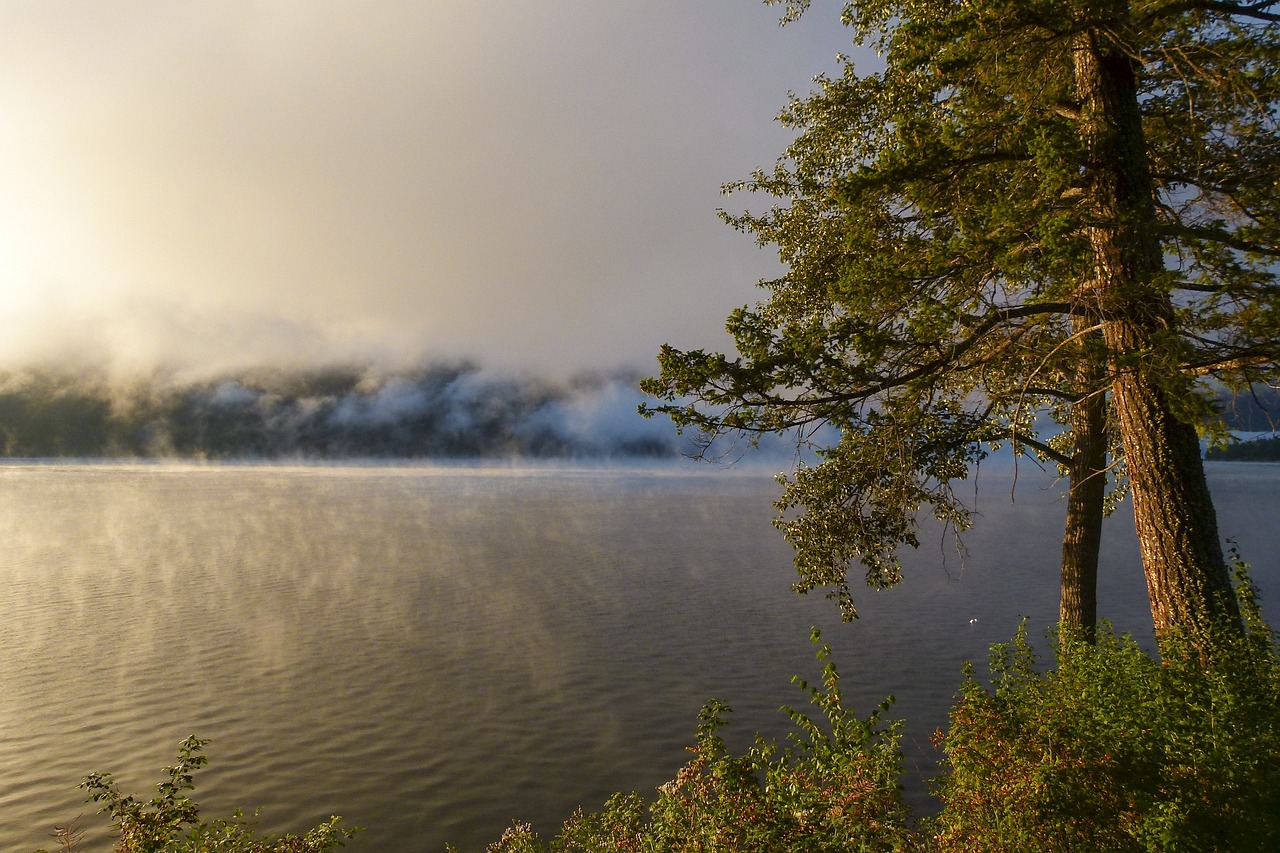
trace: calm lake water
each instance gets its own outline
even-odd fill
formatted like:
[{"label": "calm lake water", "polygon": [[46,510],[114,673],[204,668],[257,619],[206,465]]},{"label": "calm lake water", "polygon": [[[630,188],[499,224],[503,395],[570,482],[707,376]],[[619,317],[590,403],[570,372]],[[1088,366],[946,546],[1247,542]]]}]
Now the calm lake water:
[{"label": "calm lake water", "polygon": [[[964,660],[979,661],[1027,615],[1035,633],[1056,619],[1062,488],[1025,465],[1012,503],[1009,471],[983,469],[977,528],[965,536],[965,559],[939,530],[912,556],[902,588],[861,594],[859,622],[840,625],[833,602],[791,594],[791,552],[770,524],[778,488],[766,472],[695,467],[635,469],[6,464],[0,475],[0,849],[20,851],[50,845],[49,829],[81,814],[93,840],[104,826],[75,786],[90,770],[113,771],[126,791],[147,795],[186,734],[212,738],[196,793],[208,816],[258,807],[266,830],[302,829],[336,813],[368,829],[349,850],[442,851],[446,842],[479,851],[517,817],[551,833],[577,804],[595,808],[616,789],[651,793],[684,763],[700,706],[712,696],[734,707],[729,733],[784,735],[780,704],[804,702],[789,676],[816,674],[808,630],[818,625],[835,650],[849,702],[864,711],[894,693],[895,714],[906,718],[912,801],[927,802],[921,779],[931,772],[930,732],[942,724]],[[1209,469],[1224,537],[1236,538],[1262,589],[1271,619],[1280,615],[1265,593],[1280,587],[1280,532],[1276,514],[1280,466],[1215,463]],[[1148,635],[1150,621],[1127,504],[1107,526],[1100,610],[1122,628]]]}]

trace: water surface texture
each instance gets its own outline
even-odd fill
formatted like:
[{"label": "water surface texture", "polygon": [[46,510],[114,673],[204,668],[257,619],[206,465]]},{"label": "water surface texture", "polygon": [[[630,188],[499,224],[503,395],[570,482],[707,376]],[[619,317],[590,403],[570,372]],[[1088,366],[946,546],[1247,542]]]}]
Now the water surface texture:
[{"label": "water surface texture", "polygon": [[[976,530],[966,535],[963,560],[946,532],[929,529],[900,589],[860,594],[861,620],[842,626],[832,601],[791,594],[790,550],[770,524],[778,488],[767,473],[697,468],[635,469],[8,464],[0,470],[0,849],[22,851],[50,845],[49,829],[82,813],[92,839],[101,839],[101,821],[74,786],[90,770],[114,771],[126,791],[148,794],[181,738],[193,733],[212,739],[196,793],[208,816],[259,807],[264,829],[303,828],[337,813],[367,829],[350,850],[441,851],[447,842],[478,851],[518,817],[549,833],[579,804],[596,808],[612,790],[652,792],[686,760],[699,708],[711,696],[732,705],[730,737],[786,731],[778,705],[804,701],[788,678],[817,673],[807,635],[816,624],[835,648],[850,702],[866,711],[892,692],[905,718],[913,801],[925,801],[921,779],[930,772],[929,733],[942,723],[964,659],[985,660],[988,644],[1010,638],[1020,616],[1030,617],[1034,635],[1056,618],[1062,488],[1025,469],[1012,502],[1008,472],[983,473]],[[1266,594],[1276,583],[1278,466],[1218,463],[1209,467],[1224,537],[1237,538]],[[1100,610],[1125,629],[1148,633],[1150,622],[1127,505],[1107,526]]]}]

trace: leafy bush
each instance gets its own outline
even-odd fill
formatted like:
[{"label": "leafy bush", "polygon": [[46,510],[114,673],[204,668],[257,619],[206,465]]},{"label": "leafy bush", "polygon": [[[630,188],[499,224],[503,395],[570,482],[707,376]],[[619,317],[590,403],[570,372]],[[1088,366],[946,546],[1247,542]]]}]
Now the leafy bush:
[{"label": "leafy bush", "polygon": [[1280,676],[1274,636],[1259,616],[1253,589],[1245,579],[1239,587],[1246,631],[1221,630],[1208,651],[1179,636],[1162,637],[1162,660],[1153,659],[1127,637],[1118,637],[1105,625],[1098,632],[1095,646],[1068,632],[1055,637],[1056,669],[1039,673],[1023,627],[1011,643],[994,647],[990,665],[992,689],[983,688],[968,669],[946,736],[938,736],[945,751],[945,771],[936,788],[945,807],[932,822],[932,847],[938,851],[1235,851],[1280,849]]},{"label": "leafy bush", "polygon": [[[114,847],[115,853],[326,853],[344,845],[359,829],[340,827],[340,818],[334,817],[302,835],[257,836],[251,819],[238,810],[231,817],[205,821],[200,819],[198,806],[184,793],[194,789],[194,772],[209,760],[201,753],[208,741],[192,736],[181,742],[177,764],[164,769],[168,779],[156,785],[156,796],[146,802],[121,793],[110,774],[91,773],[80,786],[90,792],[89,800],[101,804],[100,813],[107,813],[119,838]],[[62,853],[71,853],[80,849],[81,830],[73,824],[55,831]]]},{"label": "leafy bush", "polygon": [[935,737],[945,751],[944,774],[934,783],[943,809],[914,827],[900,798],[900,724],[879,722],[887,703],[863,721],[843,707],[835,667],[827,661],[820,688],[802,685],[822,715],[818,721],[786,708],[797,729],[783,748],[760,740],[742,756],[731,755],[718,733],[728,708],[714,701],[703,709],[694,757],[649,805],[639,794],[615,794],[597,814],[576,813],[555,838],[544,843],[528,825],[516,824],[488,849],[490,853],[538,853],[696,851],[966,851],[1258,851],[1280,849],[1280,668],[1275,637],[1260,617],[1252,587],[1242,573],[1238,585],[1245,630],[1223,625],[1206,649],[1184,637],[1162,636],[1160,660],[1102,624],[1093,643],[1065,630],[1051,638],[1056,668],[1039,667],[1023,624],[1012,641],[992,648],[989,688],[967,667],[948,731]]},{"label": "leafy bush", "polygon": [[638,794],[616,794],[598,814],[575,813],[556,838],[544,844],[528,825],[516,824],[488,849],[490,853],[546,853],[666,851],[739,851],[815,853],[822,851],[896,851],[916,849],[907,827],[907,811],[901,799],[900,722],[881,723],[888,701],[864,721],[843,706],[836,667],[828,660],[830,649],[821,645],[817,656],[825,662],[820,687],[798,682],[822,715],[819,722],[794,709],[784,709],[797,728],[783,747],[759,738],[743,756],[732,755],[718,733],[729,709],[714,700],[702,709],[694,758],[680,770],[676,778],[659,789],[657,800],[648,806]]}]

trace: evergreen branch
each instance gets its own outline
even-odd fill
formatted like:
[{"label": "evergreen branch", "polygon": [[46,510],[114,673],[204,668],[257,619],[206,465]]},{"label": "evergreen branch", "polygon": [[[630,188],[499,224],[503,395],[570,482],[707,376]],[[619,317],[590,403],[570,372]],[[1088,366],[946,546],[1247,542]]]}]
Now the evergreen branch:
[{"label": "evergreen branch", "polygon": [[1175,290],[1203,293],[1222,294],[1237,297],[1251,296],[1255,297],[1280,296],[1280,284],[1269,285],[1256,282],[1236,283],[1229,285],[1216,285],[1198,284],[1191,282],[1184,282],[1174,285]]},{"label": "evergreen branch", "polygon": [[1214,243],[1243,252],[1276,258],[1280,258],[1280,246],[1261,243],[1243,239],[1226,230],[1184,224],[1176,221],[1165,232],[1170,236],[1189,238],[1200,241]]},{"label": "evergreen branch", "polygon": [[1058,302],[1054,303],[1034,303],[998,309],[979,324],[969,336],[948,347],[941,355],[921,363],[898,375],[873,375],[867,384],[850,391],[831,393],[823,397],[799,398],[783,398],[757,390],[762,404],[779,407],[820,407],[853,402],[864,402],[877,394],[903,387],[940,371],[948,365],[955,364],[995,329],[1013,320],[1034,316],[1071,314],[1075,309],[1071,303]]},{"label": "evergreen branch", "polygon": [[1223,371],[1237,371],[1253,369],[1275,368],[1280,362],[1280,358],[1273,348],[1232,348],[1209,357],[1207,353],[1200,353],[1206,357],[1200,360],[1186,362],[1182,368],[1189,376],[1204,376]]},{"label": "evergreen branch", "polygon": [[1140,25],[1145,26],[1167,18],[1195,11],[1211,12],[1225,15],[1242,17],[1272,23],[1280,23],[1280,14],[1269,11],[1278,4],[1273,0],[1248,4],[1228,2],[1224,0],[1183,0],[1153,10],[1141,20]]}]

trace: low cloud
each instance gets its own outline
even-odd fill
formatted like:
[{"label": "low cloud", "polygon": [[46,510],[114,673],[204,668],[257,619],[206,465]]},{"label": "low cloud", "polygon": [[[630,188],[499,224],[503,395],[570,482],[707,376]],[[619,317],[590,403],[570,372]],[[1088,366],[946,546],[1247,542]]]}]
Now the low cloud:
[{"label": "low cloud", "polygon": [[560,458],[675,457],[688,448],[665,419],[642,419],[636,411],[641,398],[634,375],[580,376],[570,381],[520,377],[482,370],[469,363],[441,363],[393,374],[365,365],[289,370],[273,368],[194,381],[157,377],[122,382],[100,373],[96,378],[60,370],[18,370],[0,376],[0,452],[7,456],[168,457],[223,459],[345,458],[538,457]]}]

